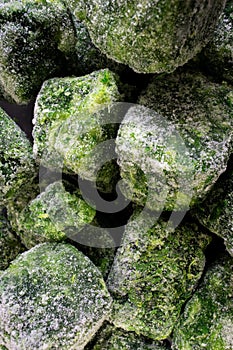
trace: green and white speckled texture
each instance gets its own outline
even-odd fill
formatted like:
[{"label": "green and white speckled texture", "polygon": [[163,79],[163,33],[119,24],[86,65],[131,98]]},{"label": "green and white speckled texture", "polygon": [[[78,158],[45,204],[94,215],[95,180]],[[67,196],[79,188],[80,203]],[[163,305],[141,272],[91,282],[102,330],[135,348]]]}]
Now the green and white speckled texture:
[{"label": "green and white speckled texture", "polygon": [[46,81],[43,85],[36,102],[33,121],[34,125],[33,135],[34,137],[34,153],[37,159],[41,160],[42,154],[46,158],[44,154],[49,146],[49,137],[52,129],[58,132],[59,126],[64,124],[64,122],[70,118],[75,119],[79,122],[79,118],[85,116],[84,113],[91,115],[104,108],[109,104],[116,101],[120,96],[117,88],[114,74],[107,69],[98,71],[82,77],[66,78],[56,78]]},{"label": "green and white speckled texture", "polygon": [[139,98],[139,104],[148,108],[138,106],[129,110],[120,128],[116,141],[117,146],[118,162],[125,185],[121,187],[125,195],[140,205],[145,204],[150,210],[178,210],[184,210],[191,206],[206,195],[219,176],[226,168],[228,159],[232,149],[233,125],[233,91],[230,87],[213,83],[199,73],[182,71],[180,70],[173,74],[155,78]]},{"label": "green and white speckled texture", "polygon": [[50,243],[39,245],[23,254],[12,263],[10,267],[1,274],[0,293],[0,344],[5,346],[9,349],[32,350],[58,349],[81,350],[101,326],[111,310],[111,298],[100,273],[90,260],[71,245]]},{"label": "green and white speckled texture", "polygon": [[31,98],[35,96],[44,80],[58,73],[62,64],[64,65],[66,55],[75,50],[76,39],[70,15],[61,1],[57,1],[51,0],[47,1],[41,0],[34,1],[30,0],[23,0],[21,1],[1,1],[0,8],[0,83],[6,96],[10,98],[17,103],[28,103]]},{"label": "green and white speckled texture", "polygon": [[174,350],[233,350],[233,302],[233,258],[226,256],[209,268],[200,286],[186,306],[183,314],[178,323],[174,332]]},{"label": "green and white speckled texture", "polygon": [[214,233],[223,238],[227,249],[229,253],[233,256],[233,170],[228,170],[224,175],[224,179],[220,178],[209,193],[205,201],[192,210],[193,214],[200,222],[203,225],[209,230]]},{"label": "green and white speckled texture", "polygon": [[109,57],[117,61],[128,65],[136,71],[143,73],[170,72],[179,66],[184,64],[191,58],[195,56],[208,41],[214,29],[225,3],[225,0],[198,0],[192,1],[172,0],[114,0],[110,1],[94,0],[81,0],[68,3],[77,18],[84,21],[89,31],[93,43],[104,53]]},{"label": "green and white speckled texture", "polygon": [[36,169],[33,158],[32,148],[29,141],[24,133],[12,119],[0,108],[0,205],[6,204],[10,201],[13,200],[20,194],[23,184],[30,182],[36,175]]},{"label": "green and white speckled texture", "polygon": [[11,261],[16,258],[16,256],[24,251],[24,249],[17,236],[13,233],[9,223],[3,213],[3,208],[0,207],[0,270],[2,270],[6,269]]},{"label": "green and white speckled texture", "polygon": [[61,182],[55,182],[47,187],[42,193],[29,203],[27,207],[19,214],[17,231],[23,243],[27,248],[31,248],[37,244],[47,242],[57,242],[62,241],[67,238],[67,235],[70,229],[77,234],[84,226],[92,221],[95,215],[95,210],[89,206],[87,204],[78,193],[70,194],[64,187]]},{"label": "green and white speckled texture", "polygon": [[206,69],[213,74],[214,77],[218,77],[220,79],[228,81],[232,84],[233,82],[233,1],[228,1],[225,9],[218,26],[214,33],[214,37],[213,38],[203,51],[201,55],[203,63]]},{"label": "green and white speckled texture", "polygon": [[96,336],[97,340],[94,344],[86,346],[85,350],[163,350],[167,349],[162,345],[151,340],[147,339],[132,332],[127,332],[121,329],[115,327],[111,325],[107,325],[98,332]]},{"label": "green and white speckled texture", "polygon": [[152,218],[148,216],[141,220],[133,221],[127,225],[122,241],[121,246],[118,250],[107,281],[108,288],[114,297],[113,312],[111,321],[115,326],[147,336],[155,340],[164,339],[170,335],[179,315],[184,302],[191,296],[192,292],[201,276],[205,265],[205,259],[203,251],[210,241],[209,237],[203,234],[195,224],[187,224],[180,226],[174,231],[172,227],[165,222],[159,221],[149,228],[147,227]]}]

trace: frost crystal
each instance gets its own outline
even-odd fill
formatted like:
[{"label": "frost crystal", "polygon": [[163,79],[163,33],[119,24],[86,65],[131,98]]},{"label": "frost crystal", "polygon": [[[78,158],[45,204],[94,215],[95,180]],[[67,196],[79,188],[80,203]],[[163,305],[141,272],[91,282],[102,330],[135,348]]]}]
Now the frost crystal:
[{"label": "frost crystal", "polygon": [[82,350],[86,344],[101,326],[108,315],[111,308],[111,299],[100,273],[90,260],[72,246],[64,244],[48,244],[37,246],[16,259],[6,271],[1,274],[0,289],[0,343],[10,349],[43,350],[47,349]]}]

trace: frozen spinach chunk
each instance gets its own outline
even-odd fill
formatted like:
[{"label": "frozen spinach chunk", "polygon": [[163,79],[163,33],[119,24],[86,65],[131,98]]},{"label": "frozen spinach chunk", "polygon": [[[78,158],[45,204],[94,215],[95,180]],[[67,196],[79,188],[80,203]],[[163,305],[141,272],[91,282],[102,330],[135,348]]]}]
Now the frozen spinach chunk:
[{"label": "frozen spinach chunk", "polygon": [[68,3],[75,16],[85,23],[89,31],[93,43],[104,53],[109,57],[119,62],[127,64],[136,71],[143,73],[170,72],[175,70],[179,66],[187,62],[190,58],[194,57],[209,40],[225,4],[225,0],[213,0],[209,1],[197,0],[190,2],[185,2],[181,0],[167,0],[163,1],[151,0],[142,1],[134,0],[127,1],[121,0],[104,1],[100,0],[77,0]]},{"label": "frozen spinach chunk", "polygon": [[21,191],[23,183],[29,183],[37,174],[33,158],[32,148],[30,143],[23,131],[18,126],[1,108],[0,111],[0,205],[5,204],[9,201],[14,199]]},{"label": "frozen spinach chunk", "polygon": [[1,274],[0,287],[0,343],[10,349],[21,349],[25,348],[29,350],[40,349],[71,349],[82,350],[99,328],[107,317],[111,308],[111,298],[99,271],[88,258],[71,245],[46,243],[35,247],[20,256]]},{"label": "frozen spinach chunk", "polygon": [[78,174],[83,178],[93,182],[96,178],[96,174],[95,169],[100,170],[99,181],[103,191],[106,192],[111,191],[111,184],[112,179],[118,176],[118,169],[116,164],[112,161],[108,162],[107,166],[104,161],[102,170],[100,165],[105,156],[108,156],[109,150],[108,145],[104,142],[115,137],[118,125],[111,121],[111,112],[110,119],[106,117],[112,104],[120,99],[121,97],[117,87],[116,76],[109,69],[104,69],[82,77],[74,78],[58,78],[49,80],[44,83],[36,101],[33,132],[34,140],[34,155],[41,164],[51,168],[63,168],[64,172],[69,172]]},{"label": "frozen spinach chunk", "polygon": [[62,241],[68,238],[70,231],[73,236],[75,231],[76,235],[84,226],[92,221],[95,215],[95,210],[88,205],[82,198],[77,190],[76,193],[70,194],[65,188],[62,183],[58,181],[50,185],[26,206],[19,215],[17,225],[17,232],[21,238],[22,241],[27,248],[31,248],[37,244],[47,242],[57,242]]},{"label": "frozen spinach chunk", "polygon": [[224,242],[229,253],[233,256],[233,193],[233,170],[231,169],[221,176],[217,182],[208,194],[207,198],[201,203],[197,207],[193,208],[193,215],[209,230],[214,233],[223,238]]},{"label": "frozen spinach chunk", "polygon": [[95,337],[96,341],[93,341],[90,345],[88,344],[85,350],[126,350],[124,349],[131,350],[164,350],[167,348],[161,344],[155,342],[151,340],[147,339],[132,332],[128,332],[110,325],[107,325],[97,333]]},{"label": "frozen spinach chunk", "polygon": [[174,349],[183,350],[200,350],[204,349],[225,350],[229,350],[233,348],[233,305],[232,301],[233,295],[233,258],[226,256],[213,264],[208,270],[200,286],[186,306],[184,312],[176,326],[174,333]]},{"label": "frozen spinach chunk", "polygon": [[21,104],[29,102],[31,98],[35,96],[44,80],[58,73],[65,61],[67,55],[74,51],[76,42],[75,33],[70,15],[66,8],[61,1],[47,0],[49,1],[39,0],[35,1],[29,0],[24,0],[20,1],[2,1],[0,5],[0,83],[6,96],[10,98],[15,102]]},{"label": "frozen spinach chunk", "polygon": [[228,81],[232,84],[233,82],[233,1],[228,1],[226,7],[218,25],[214,33],[213,39],[210,42],[206,47],[201,54],[202,61],[205,69],[220,79]]},{"label": "frozen spinach chunk", "polygon": [[0,270],[2,270],[6,269],[11,261],[14,260],[19,253],[23,252],[24,249],[17,236],[13,233],[9,223],[3,212],[3,208],[0,207]]},{"label": "frozen spinach chunk", "polygon": [[202,233],[194,223],[185,223],[174,230],[172,224],[161,220],[154,224],[152,215],[139,220],[135,219],[127,225],[121,245],[117,252],[107,283],[108,287],[114,298],[113,311],[111,321],[116,326],[128,331],[133,331],[156,340],[165,339],[170,335],[185,302],[191,295],[201,276],[205,265],[205,257],[203,251],[210,241],[209,237]]},{"label": "frozen spinach chunk", "polygon": [[233,123],[233,112],[232,108],[233,98],[233,90],[227,86],[213,83],[200,73],[178,70],[176,73],[155,78],[141,95],[139,99],[139,105],[129,109],[120,127],[116,141],[117,146],[118,162],[123,180],[122,190],[127,197],[140,205],[145,205],[152,210],[185,210],[206,196],[211,187],[226,168],[228,159],[232,149]]}]

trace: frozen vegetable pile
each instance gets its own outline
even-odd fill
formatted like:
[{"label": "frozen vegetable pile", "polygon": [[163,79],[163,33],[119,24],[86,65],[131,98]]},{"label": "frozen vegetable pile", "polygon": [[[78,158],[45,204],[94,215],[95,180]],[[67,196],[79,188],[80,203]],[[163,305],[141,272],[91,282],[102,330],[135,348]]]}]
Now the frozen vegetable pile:
[{"label": "frozen vegetable pile", "polygon": [[25,124],[19,115],[0,109],[0,350],[167,350],[233,350],[233,92],[233,0],[215,0],[105,0],[0,0],[0,105],[33,105],[32,134],[26,135],[19,125]]}]

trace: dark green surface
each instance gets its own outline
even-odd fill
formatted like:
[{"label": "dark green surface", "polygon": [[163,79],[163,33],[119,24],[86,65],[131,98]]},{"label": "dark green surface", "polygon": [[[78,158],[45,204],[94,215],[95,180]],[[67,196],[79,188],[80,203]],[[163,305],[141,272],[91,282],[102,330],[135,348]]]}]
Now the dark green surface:
[{"label": "dark green surface", "polygon": [[214,233],[223,238],[224,242],[229,253],[233,256],[233,170],[230,169],[221,177],[208,194],[206,200],[201,203],[192,211],[194,216],[209,230]]},{"label": "dark green surface", "polygon": [[48,1],[41,0],[37,1],[26,0],[24,1],[2,1],[0,5],[0,34],[1,38],[0,45],[0,83],[6,97],[19,104],[25,103],[29,102],[31,98],[35,96],[44,80],[59,73],[66,60],[66,56],[71,54],[75,49],[76,40],[72,22],[69,14],[62,2],[50,0]]},{"label": "dark green surface", "polygon": [[233,347],[233,335],[232,331],[233,327],[233,263],[232,257],[226,256],[211,266],[208,270],[200,286],[186,306],[183,314],[178,323],[174,332],[174,345],[173,349],[178,350],[231,350]]},{"label": "dark green surface", "polygon": [[167,348],[158,343],[156,343],[151,340],[147,339],[132,332],[128,332],[110,325],[107,325],[97,333],[96,338],[97,340],[92,342],[92,344],[85,347],[85,350],[164,350]]},{"label": "dark green surface", "polygon": [[0,207],[0,270],[2,270],[6,269],[11,261],[16,258],[16,256],[24,251],[24,249],[19,240],[17,236],[13,233],[9,223],[3,213],[3,208]]},{"label": "dark green surface", "polygon": [[170,335],[185,302],[190,297],[202,274],[205,263],[204,250],[210,241],[209,237],[203,234],[195,224],[189,223],[179,226],[174,232],[173,227],[162,221],[154,223],[154,215],[135,220],[128,224],[124,233],[121,245],[117,252],[107,283],[109,289],[115,299],[111,321],[115,326],[158,340],[164,339]]},{"label": "dark green surface", "polygon": [[223,15],[221,17],[219,24],[215,30],[213,38],[207,46],[203,51],[201,55],[202,64],[207,71],[220,80],[224,80],[229,81],[232,85],[233,81],[233,1],[228,1]]},{"label": "dark green surface", "polygon": [[190,58],[194,57],[209,40],[225,3],[225,0],[213,0],[209,1],[197,0],[190,2],[185,2],[181,0],[163,0],[159,1],[153,0],[142,0],[138,1],[134,0],[127,1],[123,0],[104,1],[100,0],[78,0],[67,2],[75,16],[86,24],[93,42],[99,49],[109,57],[117,61],[128,65],[136,71],[143,73],[170,72],[179,66],[187,62]]},{"label": "dark green surface", "polygon": [[15,199],[20,193],[24,184],[31,182],[36,175],[36,168],[34,163],[31,144],[24,133],[12,119],[0,108],[0,205],[6,204],[10,201]]},{"label": "dark green surface", "polygon": [[66,190],[61,182],[55,182],[47,187],[44,192],[43,192],[30,202],[24,210],[23,209],[19,215],[17,225],[17,232],[21,238],[22,241],[27,248],[31,248],[37,244],[47,242],[60,242],[68,238],[70,229],[73,232],[78,233],[84,226],[92,221],[95,215],[95,210],[86,204],[78,192],[71,194]]}]

